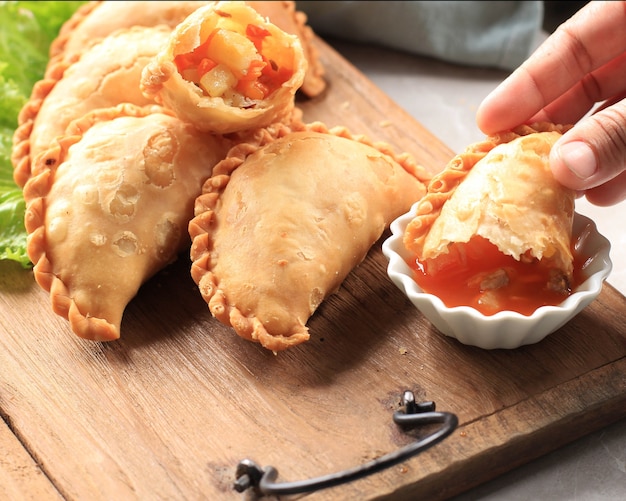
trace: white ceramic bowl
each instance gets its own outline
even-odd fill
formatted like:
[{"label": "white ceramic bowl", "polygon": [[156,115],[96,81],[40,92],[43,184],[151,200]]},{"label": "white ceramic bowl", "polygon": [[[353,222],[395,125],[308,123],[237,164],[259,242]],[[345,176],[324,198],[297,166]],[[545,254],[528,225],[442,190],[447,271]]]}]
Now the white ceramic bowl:
[{"label": "white ceramic bowl", "polygon": [[455,338],[462,343],[486,349],[510,349],[538,342],[567,323],[600,294],[603,283],[612,269],[612,263],[609,256],[610,242],[598,232],[595,223],[590,219],[577,213],[574,218],[573,235],[575,242],[575,253],[586,257],[585,275],[587,279],[563,302],[556,306],[541,306],[530,317],[511,311],[503,311],[490,316],[483,315],[477,310],[468,306],[448,307],[437,297],[422,290],[412,277],[412,271],[406,260],[410,258],[410,254],[405,248],[402,241],[405,228],[413,218],[417,207],[417,202],[410,211],[395,220],[390,227],[392,235],[382,243],[382,251],[389,260],[387,271],[394,284],[403,291],[418,310],[443,334]]}]

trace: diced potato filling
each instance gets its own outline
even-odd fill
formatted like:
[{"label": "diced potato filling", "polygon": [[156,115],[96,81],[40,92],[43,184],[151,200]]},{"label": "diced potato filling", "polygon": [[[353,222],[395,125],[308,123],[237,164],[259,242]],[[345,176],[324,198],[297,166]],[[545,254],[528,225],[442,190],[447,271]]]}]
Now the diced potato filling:
[{"label": "diced potato filling", "polygon": [[219,64],[202,76],[199,81],[200,86],[210,97],[221,97],[231,88],[237,84],[237,79],[233,73],[225,64]]},{"label": "diced potato filling", "polygon": [[256,25],[251,24],[246,27],[245,35],[235,31],[219,27],[212,30],[204,42],[190,52],[178,55],[173,59],[183,79],[197,84],[207,96],[221,98],[234,106],[253,106],[255,101],[263,100],[291,77],[293,73],[290,68],[279,67],[275,62],[265,56],[262,51],[264,38],[272,36],[269,31]]},{"label": "diced potato filling", "polygon": [[244,36],[238,33],[221,29],[217,29],[212,34],[206,47],[206,51],[205,56],[209,59],[228,68],[238,80],[246,76],[254,60],[262,64],[262,58],[256,49],[253,42]]}]

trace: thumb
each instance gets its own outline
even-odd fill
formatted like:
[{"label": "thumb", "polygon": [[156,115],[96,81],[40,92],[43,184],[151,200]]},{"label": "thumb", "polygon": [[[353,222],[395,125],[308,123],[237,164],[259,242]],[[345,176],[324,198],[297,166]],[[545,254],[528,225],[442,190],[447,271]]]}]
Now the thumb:
[{"label": "thumb", "polygon": [[626,198],[626,175],[620,175],[626,168],[626,99],[583,119],[559,139],[552,149],[550,157],[550,165],[556,179],[566,187],[579,191],[591,190],[588,194],[594,193],[599,205],[610,205]]}]

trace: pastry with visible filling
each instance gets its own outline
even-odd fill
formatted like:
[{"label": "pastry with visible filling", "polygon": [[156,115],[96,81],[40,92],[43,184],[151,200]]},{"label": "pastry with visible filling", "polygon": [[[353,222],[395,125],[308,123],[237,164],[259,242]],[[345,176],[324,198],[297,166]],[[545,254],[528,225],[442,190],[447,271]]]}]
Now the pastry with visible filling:
[{"label": "pastry with visible filling", "polygon": [[280,29],[288,33],[297,35],[301,43],[307,63],[307,67],[302,85],[299,90],[308,97],[316,97],[326,89],[325,70],[319,58],[319,53],[313,42],[314,32],[307,22],[307,17],[305,13],[296,9],[296,1],[252,1],[247,3],[263,16],[267,18]]},{"label": "pastry with visible filling", "polygon": [[146,280],[175,259],[190,243],[187,226],[193,214],[194,199],[200,194],[203,181],[210,176],[213,166],[224,157],[229,146],[222,139],[201,133],[158,106],[140,107],[126,104],[92,112],[70,124],[65,135],[61,137],[38,159],[37,174],[29,179],[24,188],[26,207],[27,252],[34,265],[34,276],[39,285],[49,292],[53,311],[69,320],[72,330],[80,337],[91,340],[106,341],[119,338],[121,321],[126,306]]},{"label": "pastry with visible filling", "polygon": [[575,193],[559,184],[553,176],[549,166],[550,150],[568,127],[544,123],[526,126],[488,138],[484,141],[469,146],[466,151],[453,158],[446,168],[430,182],[427,193],[417,206],[416,214],[405,230],[404,245],[417,259],[416,280],[425,291],[438,295],[449,306],[470,305],[489,315],[505,309],[529,314],[542,304],[559,304],[571,291],[574,268],[571,241]]},{"label": "pastry with visible filling", "polygon": [[[58,37],[51,43],[50,55],[52,62],[61,58],[70,62],[83,52],[93,42],[109,35],[118,29],[136,26],[151,26],[164,25],[173,28],[199,7],[213,3],[209,1],[105,1],[89,2],[79,8],[73,16],[63,25]],[[285,32],[299,36],[308,65],[301,90],[307,97],[314,97],[320,94],[326,87],[324,76],[325,71],[313,42],[314,32],[307,22],[307,17],[305,13],[297,10],[295,1],[252,1],[246,3]]]},{"label": "pastry with visible filling", "polygon": [[326,297],[337,290],[350,271],[360,263],[391,221],[410,207],[411,203],[425,193],[426,172],[407,155],[394,155],[388,147],[353,136],[343,128],[329,129],[317,123],[302,126],[301,130],[291,131],[286,127],[256,140],[234,146],[228,156],[216,166],[195,205],[195,217],[190,221],[192,275],[213,316],[245,338],[276,352],[307,341],[309,337],[307,321]]},{"label": "pastry with visible filling", "polygon": [[44,78],[35,84],[28,103],[23,106],[18,118],[18,126],[13,137],[12,162],[14,166],[14,179],[21,188],[31,175],[31,167],[38,155],[47,150],[54,139],[63,134],[69,123],[95,109],[112,107],[122,103],[129,103],[141,106],[155,103],[140,92],[139,82],[143,68],[166,42],[171,30],[165,26],[155,27],[137,27],[119,30],[85,50],[77,61],[72,64],[65,60],[60,60],[49,66]]},{"label": "pastry with visible filling", "polygon": [[302,84],[307,65],[299,38],[283,31],[257,13],[254,9],[243,2],[219,2],[198,8],[174,29],[167,44],[144,69],[140,86],[146,96],[152,98],[201,130],[223,134],[264,127],[276,122],[289,120],[295,108],[295,93]]}]

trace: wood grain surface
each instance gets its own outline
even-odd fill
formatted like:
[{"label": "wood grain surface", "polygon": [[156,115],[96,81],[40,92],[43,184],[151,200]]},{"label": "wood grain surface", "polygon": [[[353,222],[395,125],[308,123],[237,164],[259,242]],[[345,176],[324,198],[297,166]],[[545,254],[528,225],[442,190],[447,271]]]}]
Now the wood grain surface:
[{"label": "wood grain surface", "polygon": [[[412,390],[418,400],[434,400],[439,410],[456,413],[461,424],[445,441],[404,463],[363,479],[306,496],[309,500],[382,499],[442,499],[461,492],[610,423],[626,416],[626,298],[607,284],[600,297],[564,327],[538,344],[511,350],[486,350],[465,346],[438,333],[388,279],[379,241],[336,293],[322,304],[310,321],[311,341],[276,355],[241,338],[212,318],[189,275],[189,260],[185,255],[147,282],[126,310],[120,341],[105,343],[86,342],[72,334],[66,321],[50,312],[48,295],[35,284],[31,273],[10,262],[0,262],[0,410],[5,422],[0,428],[0,497],[13,499],[166,500],[249,499],[232,488],[237,463],[244,458],[279,469],[278,481],[294,481],[343,470],[390,452],[415,440],[415,434],[404,433],[391,421],[404,390]],[[413,154],[419,162],[434,173],[442,168],[453,153],[321,40],[316,41],[327,70],[328,90],[316,99],[299,101],[307,121],[322,120],[329,126],[340,125]]]}]

